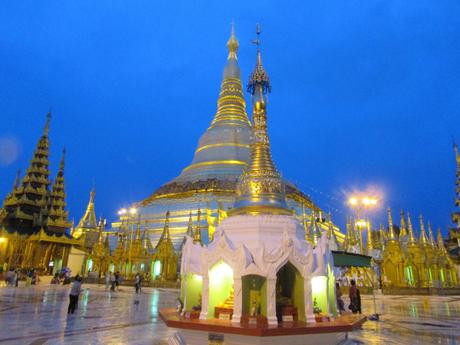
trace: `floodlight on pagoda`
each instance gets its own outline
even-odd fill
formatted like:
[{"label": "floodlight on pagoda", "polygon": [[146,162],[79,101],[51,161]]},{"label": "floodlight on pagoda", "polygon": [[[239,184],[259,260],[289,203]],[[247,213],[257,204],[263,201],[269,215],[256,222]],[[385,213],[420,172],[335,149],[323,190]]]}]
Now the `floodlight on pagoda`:
[{"label": "floodlight on pagoda", "polygon": [[6,238],[4,237],[0,237],[0,243],[2,243],[6,242]]},{"label": "floodlight on pagoda", "polygon": [[133,215],[137,213],[137,209],[133,207],[131,208],[130,208],[129,212],[132,216]]},{"label": "floodlight on pagoda", "polygon": [[118,215],[121,215],[119,216],[123,215],[127,213],[127,210],[124,208],[123,208],[118,211]]}]

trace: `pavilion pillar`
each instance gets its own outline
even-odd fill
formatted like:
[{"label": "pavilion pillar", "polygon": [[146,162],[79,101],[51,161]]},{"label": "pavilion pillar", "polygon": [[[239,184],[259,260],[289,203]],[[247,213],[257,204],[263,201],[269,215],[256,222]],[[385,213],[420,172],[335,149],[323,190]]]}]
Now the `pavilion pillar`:
[{"label": "pavilion pillar", "polygon": [[304,279],[304,296],[305,314],[306,322],[309,323],[314,323],[316,322],[315,317],[313,311],[312,287],[311,281],[311,277],[307,277],[305,278]]},{"label": "pavilion pillar", "polygon": [[234,278],[234,306],[233,310],[232,323],[240,323],[242,312],[242,281],[241,277],[236,277],[238,278]]},{"label": "pavilion pillar", "polygon": [[277,325],[278,323],[276,313],[276,278],[268,278],[267,281],[267,320],[269,325]]},{"label": "pavilion pillar", "polygon": [[204,275],[206,276],[203,276],[202,289],[202,297],[201,308],[200,319],[205,320],[208,318],[208,314],[209,294],[209,279],[208,275]]}]

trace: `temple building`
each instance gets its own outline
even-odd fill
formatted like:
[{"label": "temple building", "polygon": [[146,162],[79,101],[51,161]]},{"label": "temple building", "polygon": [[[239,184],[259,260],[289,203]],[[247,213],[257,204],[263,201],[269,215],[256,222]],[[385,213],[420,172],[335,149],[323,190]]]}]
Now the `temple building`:
[{"label": "temple building", "polygon": [[65,149],[63,151],[59,169],[54,181],[50,182],[49,157],[49,127],[52,113],[48,113],[44,131],[38,142],[29,166],[23,178],[18,175],[12,190],[5,198],[0,213],[0,264],[4,270],[10,267],[36,269],[49,273],[57,272],[67,264],[71,247],[75,245],[80,245],[80,241],[72,237],[68,231],[71,226],[66,208],[66,199],[64,173],[65,163]]},{"label": "temple building", "polygon": [[253,135],[251,139],[249,163],[238,180],[236,188],[236,200],[227,217],[217,227],[213,240],[207,246],[188,235],[183,249],[181,269],[182,282],[181,297],[184,302],[184,313],[191,313],[196,310],[200,311],[199,316],[200,320],[225,319],[236,325],[243,324],[252,317],[253,321],[275,325],[289,320],[313,323],[321,312],[329,318],[337,317],[335,302],[335,279],[332,273],[333,265],[329,243],[334,241],[333,236],[319,230],[316,215],[313,215],[309,233],[311,237],[307,239],[306,230],[288,203],[283,180],[271,157],[270,142],[267,130],[267,96],[271,89],[269,78],[262,64],[260,49],[258,49],[256,64],[249,81],[248,90],[252,96]]},{"label": "temple building", "polygon": [[[191,164],[186,167],[178,177],[160,187],[147,198],[135,205],[140,215],[142,227],[147,227],[153,246],[156,246],[162,235],[166,212],[169,212],[169,232],[176,251],[180,251],[189,223],[190,215],[195,228],[199,231],[197,235],[205,245],[213,239],[213,233],[235,201],[238,178],[248,165],[250,158],[250,143],[253,127],[247,115],[241,80],[241,74],[237,59],[238,41],[233,30],[227,43],[228,53],[227,63],[223,72],[223,78],[217,103],[217,110],[210,125],[200,139]],[[303,193],[295,185],[284,180],[287,207],[293,210],[306,229],[310,226],[313,213],[317,214],[319,219],[323,219],[320,209]],[[128,214],[121,216],[119,221],[112,224],[113,229],[119,228],[124,223],[132,223],[136,221]],[[329,228],[328,222],[319,221],[317,229],[326,232]],[[334,231],[339,242],[343,241],[343,236],[334,224]],[[315,241],[312,236],[309,241]],[[315,234],[317,240],[319,234]]]}]

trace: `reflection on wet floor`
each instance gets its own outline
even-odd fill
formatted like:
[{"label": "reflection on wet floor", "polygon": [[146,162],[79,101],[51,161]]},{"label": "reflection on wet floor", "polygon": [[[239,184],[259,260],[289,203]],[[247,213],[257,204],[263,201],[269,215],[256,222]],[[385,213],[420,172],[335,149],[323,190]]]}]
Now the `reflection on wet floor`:
[{"label": "reflection on wet floor", "polygon": [[[159,308],[175,306],[178,291],[162,289],[144,289],[142,294],[136,295],[131,287],[123,287],[121,292],[111,292],[94,285],[87,286],[80,298],[79,307],[74,315],[68,316],[67,309],[69,288],[61,286],[41,286],[25,288],[0,288],[0,344],[74,344],[138,344],[161,344],[171,332],[158,317]],[[377,296],[376,301],[377,312],[381,315],[381,322],[367,321],[360,330],[350,333],[348,345],[372,344],[460,344],[460,297],[412,296]],[[374,304],[371,296],[363,296],[363,312],[368,315],[374,313]]]}]

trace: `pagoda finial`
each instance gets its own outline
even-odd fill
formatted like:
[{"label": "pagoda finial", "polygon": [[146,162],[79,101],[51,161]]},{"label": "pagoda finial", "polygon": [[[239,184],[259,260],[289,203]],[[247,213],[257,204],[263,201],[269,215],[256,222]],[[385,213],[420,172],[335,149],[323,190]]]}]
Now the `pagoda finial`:
[{"label": "pagoda finial", "polygon": [[428,241],[424,224],[423,217],[420,213],[419,219],[420,223],[420,236],[419,240],[421,244],[425,245],[428,244]]},{"label": "pagoda finial", "polygon": [[[286,203],[284,185],[279,173],[276,169],[271,156],[269,137],[267,131],[266,95],[271,89],[268,77],[258,57],[257,63],[249,81],[248,90],[252,95],[253,133],[249,165],[240,177],[237,187],[237,200],[231,214],[278,214],[291,215],[292,213],[287,207]],[[256,44],[260,44],[259,37],[260,29],[258,26]],[[260,50],[258,50],[258,56],[260,56]]]},{"label": "pagoda finial", "polygon": [[228,41],[227,42],[227,47],[229,52],[228,57],[228,59],[237,59],[237,52],[239,45],[239,43],[235,35],[235,32],[234,23],[232,20],[231,29],[231,35]]},{"label": "pagoda finial", "polygon": [[18,169],[16,175],[13,187],[14,191],[15,190],[19,187],[20,183],[20,173],[21,173],[20,169]]},{"label": "pagoda finial", "polygon": [[416,243],[416,241],[414,233],[411,219],[410,214],[408,211],[407,215],[408,233],[409,239],[408,237],[408,242],[411,243]]},{"label": "pagoda finial", "polygon": [[48,136],[50,124],[51,119],[52,115],[51,114],[51,110],[47,113],[47,117],[44,130],[44,135]]},{"label": "pagoda finial", "polygon": [[392,241],[397,239],[394,232],[393,223],[392,217],[391,210],[390,208],[387,209],[388,217],[388,225],[389,229],[388,234],[388,240]]},{"label": "pagoda finial", "polygon": [[64,147],[62,151],[62,154],[60,164],[60,171],[63,171],[65,166],[65,162],[66,148]]},{"label": "pagoda finial", "polygon": [[457,166],[460,167],[460,154],[458,148],[458,146],[455,141],[454,141],[453,145],[456,158]]}]

